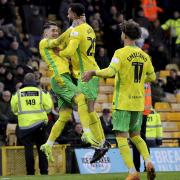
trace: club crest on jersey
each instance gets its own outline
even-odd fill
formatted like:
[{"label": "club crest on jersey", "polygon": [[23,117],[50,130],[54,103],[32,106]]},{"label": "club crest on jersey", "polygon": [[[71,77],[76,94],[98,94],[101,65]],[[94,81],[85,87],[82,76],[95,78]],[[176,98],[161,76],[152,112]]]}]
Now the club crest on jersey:
[{"label": "club crest on jersey", "polygon": [[71,36],[77,37],[79,33],[76,31],[72,32],[71,31]]},{"label": "club crest on jersey", "polygon": [[119,63],[119,59],[117,58],[112,58],[111,62],[114,63],[118,64]]}]

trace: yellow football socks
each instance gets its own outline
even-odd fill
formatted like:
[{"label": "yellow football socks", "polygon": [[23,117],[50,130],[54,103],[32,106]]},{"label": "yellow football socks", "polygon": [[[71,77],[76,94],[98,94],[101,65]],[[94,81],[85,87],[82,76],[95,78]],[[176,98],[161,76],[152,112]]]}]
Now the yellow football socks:
[{"label": "yellow football socks", "polygon": [[88,107],[86,103],[85,96],[83,94],[79,94],[75,96],[74,99],[75,102],[78,106],[78,112],[82,126],[84,131],[90,131],[89,129],[89,125],[90,119],[88,111]]},{"label": "yellow football socks", "polygon": [[102,146],[104,143],[105,139],[104,132],[102,127],[101,122],[96,112],[95,111],[90,113],[89,112],[90,118],[90,120],[89,127],[91,131],[96,139],[96,141],[98,141]]},{"label": "yellow football socks", "polygon": [[49,142],[54,142],[59,136],[64,128],[64,127],[66,123],[71,117],[72,113],[72,109],[68,108],[64,109],[63,109],[59,111],[59,117],[55,124],[53,125],[50,135],[48,139]]},{"label": "yellow football socks", "polygon": [[131,140],[138,150],[142,156],[144,160],[150,159],[150,154],[149,154],[147,146],[144,140],[138,135],[136,137],[135,135],[132,139],[131,137]]},{"label": "yellow football socks", "polygon": [[120,152],[121,155],[124,162],[127,167],[128,167],[129,171],[131,170],[132,172],[130,173],[132,173],[136,172],[135,167],[134,165],[132,156],[129,145],[128,144],[127,138],[121,137],[116,137],[116,138]]}]

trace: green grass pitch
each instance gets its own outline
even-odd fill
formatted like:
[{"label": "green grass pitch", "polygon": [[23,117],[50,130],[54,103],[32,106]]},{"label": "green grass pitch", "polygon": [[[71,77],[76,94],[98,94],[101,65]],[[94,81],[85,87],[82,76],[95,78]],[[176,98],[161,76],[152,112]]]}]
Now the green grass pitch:
[{"label": "green grass pitch", "polygon": [[[116,173],[114,174],[96,174],[86,175],[74,174],[56,175],[33,176],[14,176],[4,177],[0,177],[0,180],[124,180],[127,174],[125,173]],[[180,172],[167,172],[165,173],[157,173],[157,177],[156,180],[179,180],[180,178]],[[147,174],[143,173],[141,175],[141,180],[147,180],[146,175]]]}]

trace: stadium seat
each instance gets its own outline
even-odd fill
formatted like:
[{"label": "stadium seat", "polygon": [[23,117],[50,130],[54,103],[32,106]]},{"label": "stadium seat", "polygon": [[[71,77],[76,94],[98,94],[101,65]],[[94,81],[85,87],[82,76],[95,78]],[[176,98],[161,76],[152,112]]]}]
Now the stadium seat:
[{"label": "stadium seat", "polygon": [[99,89],[99,93],[101,93],[104,94],[102,93],[107,94],[112,94],[114,90],[114,87],[109,85],[108,86],[106,85],[104,86],[100,86]]},{"label": "stadium seat", "polygon": [[101,103],[107,103],[108,101],[107,95],[105,94],[99,94],[97,100],[96,98],[96,102]]},{"label": "stadium seat", "polygon": [[179,69],[177,65],[178,64],[167,64],[165,68],[167,70],[175,69],[175,70],[179,71]]},{"label": "stadium seat", "polygon": [[175,122],[162,122],[163,132],[172,132],[176,131],[174,132],[179,131],[180,124],[179,124]]},{"label": "stadium seat", "polygon": [[166,114],[168,113],[164,112],[160,112],[159,115],[160,113],[161,121],[166,121]]},{"label": "stadium seat", "polygon": [[11,145],[16,145],[17,140],[16,133],[15,134],[17,124],[13,124],[9,123],[7,125],[6,131],[7,141],[7,145],[13,146]]},{"label": "stadium seat", "polygon": [[179,144],[178,140],[166,140],[164,139],[162,143],[162,147],[178,147],[179,145]]},{"label": "stadium seat", "polygon": [[113,94],[108,94],[108,102],[111,103],[113,102]]},{"label": "stadium seat", "polygon": [[156,102],[155,105],[155,110],[159,112],[162,111],[171,111],[171,107],[170,107],[169,103],[163,102]]},{"label": "stadium seat", "polygon": [[180,103],[171,103],[171,107],[172,111],[180,111]]},{"label": "stadium seat", "polygon": [[160,72],[160,76],[159,74],[160,78],[162,78],[166,77],[170,75],[170,71],[168,70],[161,70]]},{"label": "stadium seat", "polygon": [[106,85],[110,85],[114,86],[114,78],[107,78],[106,81]]},{"label": "stadium seat", "polygon": [[106,83],[104,78],[100,78],[99,81],[99,85],[105,85]]},{"label": "stadium seat", "polygon": [[179,92],[176,96],[176,102],[179,103],[180,103],[180,94]]},{"label": "stadium seat", "polygon": [[107,109],[111,110],[112,108],[112,103],[102,103],[102,109]]},{"label": "stadium seat", "polygon": [[94,105],[95,111],[99,113],[100,112],[102,112],[102,105],[101,104],[96,102]]},{"label": "stadium seat", "polygon": [[176,102],[176,98],[174,94],[168,93],[166,93],[166,101],[171,103]]},{"label": "stadium seat", "polygon": [[170,112],[166,114],[166,120],[169,121],[180,121],[180,113],[174,112]]}]

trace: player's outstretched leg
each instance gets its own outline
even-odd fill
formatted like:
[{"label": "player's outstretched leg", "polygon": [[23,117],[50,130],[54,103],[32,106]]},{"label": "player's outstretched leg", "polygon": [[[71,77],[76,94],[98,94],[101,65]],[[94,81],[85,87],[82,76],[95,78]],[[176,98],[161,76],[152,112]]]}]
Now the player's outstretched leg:
[{"label": "player's outstretched leg", "polygon": [[48,160],[48,161],[53,162],[54,160],[52,153],[52,147],[55,141],[60,135],[62,131],[63,130],[66,123],[71,117],[72,113],[72,109],[70,108],[62,108],[64,109],[60,109],[59,113],[59,117],[55,124],[53,126],[49,137],[46,143],[42,145],[40,149],[44,152]]}]

